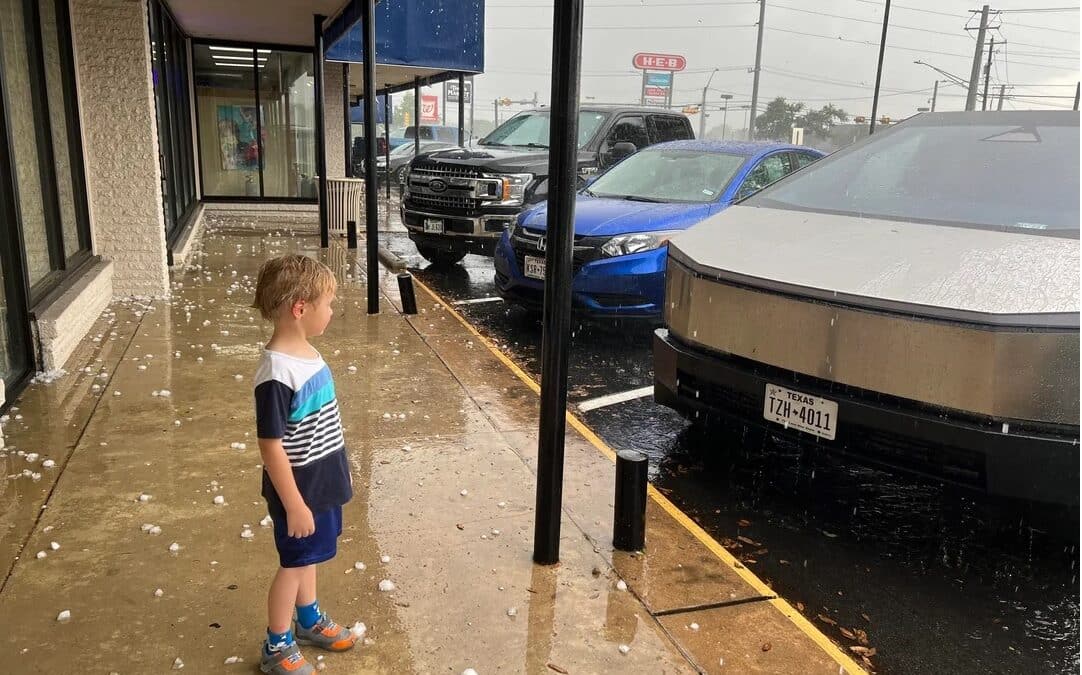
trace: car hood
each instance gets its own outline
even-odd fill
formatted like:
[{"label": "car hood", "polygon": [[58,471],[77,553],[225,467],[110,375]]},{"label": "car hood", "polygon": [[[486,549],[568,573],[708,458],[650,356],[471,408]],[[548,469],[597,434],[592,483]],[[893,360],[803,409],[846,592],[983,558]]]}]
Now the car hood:
[{"label": "car hood", "polygon": [[[579,236],[612,236],[620,234],[668,230],[683,230],[697,223],[710,214],[713,204],[653,203],[596,197],[580,194],[576,202],[575,223],[575,234]],[[537,230],[546,230],[547,218],[547,205],[540,204],[523,215],[520,221],[522,225]]]},{"label": "car hood", "polygon": [[[498,173],[532,173],[536,175],[547,175],[548,167],[548,151],[544,149],[510,148],[477,146],[470,148],[457,148],[435,151],[425,156],[426,159],[446,164],[479,167],[483,170]],[[579,162],[583,165],[589,164],[590,154],[580,152]]]},{"label": "car hood", "polygon": [[953,320],[1029,325],[1031,318],[1036,324],[1078,328],[1079,296],[1079,243],[1073,239],[919,223],[735,205],[670,240],[670,254],[702,275],[778,291],[894,311],[910,311]]}]

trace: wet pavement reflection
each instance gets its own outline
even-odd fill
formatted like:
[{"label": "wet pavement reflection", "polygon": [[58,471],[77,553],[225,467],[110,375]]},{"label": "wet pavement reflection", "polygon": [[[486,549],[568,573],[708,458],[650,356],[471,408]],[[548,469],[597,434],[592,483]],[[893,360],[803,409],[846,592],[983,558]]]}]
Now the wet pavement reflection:
[{"label": "wet pavement reflection", "polygon": [[[883,673],[966,672],[1024,673],[1077,671],[1079,662],[1079,511],[998,500],[924,478],[877,468],[755,428],[712,429],[704,434],[648,397],[593,410],[582,417],[614,449],[635,448],[650,455],[651,482],[834,640],[846,646],[874,646],[876,667]],[[596,397],[652,385],[651,326],[642,323],[574,321],[568,396],[571,406]],[[539,372],[541,328],[538,314],[496,302],[456,305],[456,309],[535,378]],[[388,234],[388,246],[407,259],[415,275],[451,302],[495,296],[491,259],[468,255],[460,266],[437,270],[422,260],[404,234]]]}]

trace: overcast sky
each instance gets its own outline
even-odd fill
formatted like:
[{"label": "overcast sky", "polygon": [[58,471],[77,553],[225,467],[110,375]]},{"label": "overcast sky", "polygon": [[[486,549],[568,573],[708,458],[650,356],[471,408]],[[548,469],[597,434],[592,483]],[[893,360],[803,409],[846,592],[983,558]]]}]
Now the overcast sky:
[{"label": "overcast sky", "polygon": [[[636,51],[680,54],[687,58],[687,70],[675,76],[675,103],[697,103],[712,69],[719,68],[712,81],[708,103],[721,105],[720,93],[731,94],[729,127],[740,128],[751,95],[758,3],[739,0],[586,0],[582,77],[583,101],[638,103],[641,79],[630,63]],[[830,102],[855,115],[870,113],[883,11],[882,0],[767,0],[759,105],[779,95],[817,107]],[[1009,85],[1004,109],[1071,107],[1079,70],[1079,12],[1010,12],[1077,5],[1078,0],[1003,0],[992,7],[1007,10],[991,22],[1000,28],[989,33],[997,42],[991,77],[993,93],[998,94],[1000,84]],[[883,74],[880,114],[902,118],[929,104],[934,81],[948,79],[914,60],[921,60],[968,81],[976,37],[977,16],[967,11],[980,5],[970,0],[908,0],[892,7]],[[486,3],[486,74],[477,78],[477,117],[491,119],[493,98],[528,99],[537,91],[540,102],[548,103],[550,86],[552,0],[492,0]],[[964,108],[965,88],[940,82],[937,110],[958,110]],[[708,126],[720,125],[720,115],[711,115]]]}]

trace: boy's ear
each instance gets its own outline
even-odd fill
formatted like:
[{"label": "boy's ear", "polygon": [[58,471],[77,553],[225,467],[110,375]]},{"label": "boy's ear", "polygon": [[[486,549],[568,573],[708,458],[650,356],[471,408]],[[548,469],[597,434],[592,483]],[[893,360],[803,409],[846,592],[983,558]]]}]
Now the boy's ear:
[{"label": "boy's ear", "polygon": [[304,314],[305,304],[303,300],[297,300],[290,308],[292,316],[296,319],[299,319]]}]

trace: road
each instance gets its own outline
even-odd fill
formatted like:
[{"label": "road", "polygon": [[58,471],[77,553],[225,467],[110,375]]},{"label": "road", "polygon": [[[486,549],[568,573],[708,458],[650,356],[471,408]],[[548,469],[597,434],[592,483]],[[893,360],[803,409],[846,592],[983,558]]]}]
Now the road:
[{"label": "road", "polygon": [[[873,660],[880,673],[900,674],[937,672],[1046,673],[1079,671],[1078,510],[1047,509],[993,499],[929,480],[883,471],[819,450],[814,443],[796,443],[753,428],[731,428],[700,434],[649,395],[580,413],[586,422],[612,447],[642,450],[650,457],[652,482],[832,638],[845,646],[857,644],[862,630],[878,653]],[[459,266],[442,270],[429,267],[402,232],[384,234],[384,244],[407,259],[412,272],[461,312],[479,331],[509,351],[517,364],[536,377],[539,372],[541,329],[539,317],[494,299],[491,259],[469,255]],[[569,401],[571,406],[652,385],[650,326],[639,323],[574,321],[570,356]]]}]

